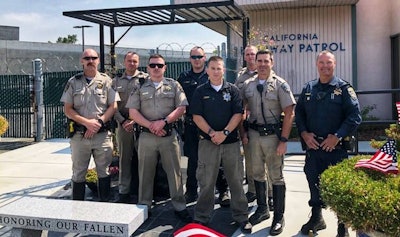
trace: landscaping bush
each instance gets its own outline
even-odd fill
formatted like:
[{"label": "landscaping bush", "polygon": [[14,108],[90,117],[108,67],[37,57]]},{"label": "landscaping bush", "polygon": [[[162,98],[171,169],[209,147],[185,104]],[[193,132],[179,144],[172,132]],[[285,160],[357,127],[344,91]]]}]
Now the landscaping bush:
[{"label": "landscaping bush", "polygon": [[366,169],[354,169],[356,162],[360,159],[370,159],[372,156],[359,155],[352,158],[347,159],[340,163],[327,169],[321,176],[321,195],[324,201],[337,215],[339,219],[343,221],[354,229],[366,232],[376,230],[384,232],[386,236],[391,236],[396,237],[400,236],[400,176],[388,175],[372,170]]}]

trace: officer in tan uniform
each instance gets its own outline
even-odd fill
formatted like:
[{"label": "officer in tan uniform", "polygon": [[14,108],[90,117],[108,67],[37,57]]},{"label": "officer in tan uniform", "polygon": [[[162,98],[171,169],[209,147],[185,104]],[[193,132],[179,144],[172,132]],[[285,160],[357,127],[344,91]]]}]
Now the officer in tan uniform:
[{"label": "officer in tan uniform", "polygon": [[148,76],[148,74],[138,70],[137,69],[139,65],[139,55],[135,52],[127,52],[124,58],[125,72],[120,76],[115,77],[113,80],[113,88],[118,92],[121,99],[118,103],[118,109],[114,116],[118,126],[116,130],[116,136],[118,145],[119,157],[119,197],[117,202],[122,203],[130,203],[130,193],[137,196],[139,183],[138,170],[137,145],[134,135],[134,121],[129,118],[129,110],[126,106],[129,96],[134,87],[139,84],[144,82],[144,81]]},{"label": "officer in tan uniform", "polygon": [[118,94],[112,87],[112,80],[105,74],[97,71],[99,60],[98,53],[92,49],[87,49],[82,53],[81,60],[83,67],[83,74],[76,75],[68,80],[63,94],[60,101],[64,103],[64,111],[67,117],[73,121],[72,130],[69,130],[74,133],[70,141],[72,156],[72,196],[73,200],[84,200],[85,194],[85,178],[91,157],[93,156],[98,177],[98,187],[99,197],[101,201],[108,201],[110,192],[110,177],[108,172],[108,168],[112,161],[112,157],[113,145],[108,125],[117,108],[117,103],[120,99]]},{"label": "officer in tan uniform", "polygon": [[163,168],[166,172],[168,181],[172,205],[174,206],[176,216],[185,222],[193,221],[186,209],[186,203],[183,192],[182,176],[180,169],[181,154],[176,132],[172,125],[183,115],[188,102],[181,86],[178,82],[172,79],[163,77],[166,69],[165,60],[161,55],[156,54],[150,56],[147,68],[150,76],[148,80],[142,85],[134,89],[126,105],[129,110],[130,117],[141,126],[142,133],[140,135],[138,143],[139,175],[139,204],[147,205],[150,209],[153,198],[153,185],[156,172],[156,167],[159,154]]},{"label": "officer in tan uniform", "polygon": [[[287,149],[287,143],[294,118],[294,106],[296,102],[288,84],[285,80],[272,73],[272,68],[274,63],[272,51],[257,51],[256,58],[258,76],[250,79],[245,82],[241,91],[246,110],[250,111],[248,135],[252,158],[253,166],[253,174],[256,192],[258,206],[256,211],[248,220],[254,225],[270,217],[268,206],[266,202],[266,186],[265,167],[268,167],[273,189],[274,216],[270,230],[270,235],[278,235],[283,231],[284,223],[285,196],[286,190],[283,174],[283,170],[284,164],[283,159]],[[285,114],[281,125],[280,116],[282,112]]]},{"label": "officer in tan uniform", "polygon": [[[247,45],[244,51],[244,59],[246,63],[246,67],[242,68],[238,73],[235,85],[241,90],[243,86],[244,82],[253,77],[257,76],[257,66],[255,58],[258,50],[256,46],[252,45]],[[250,150],[248,142],[247,132],[243,131],[244,127],[247,131],[248,127],[247,126],[243,127],[243,125],[240,130],[241,138],[242,143],[245,157],[246,177],[248,186],[248,192],[246,193],[246,197],[249,203],[254,201],[256,199],[254,182],[252,166],[252,162]],[[269,178],[268,171],[266,168],[266,175],[268,184],[268,202],[269,210],[273,212],[272,186],[270,181],[268,182]],[[249,112],[245,110],[243,116],[244,123],[248,123]],[[275,73],[272,70],[271,73]]]},{"label": "officer in tan uniform", "polygon": [[[252,77],[257,75],[257,69],[255,61],[255,57],[258,50],[256,46],[248,45],[244,51],[244,59],[246,63],[246,67],[242,68],[238,73],[235,83],[236,86],[241,90],[245,81]],[[256,199],[254,182],[253,175],[252,166],[252,162],[250,154],[250,150],[248,146],[248,140],[247,136],[241,136],[246,133],[240,130],[241,137],[245,158],[245,164],[246,178],[248,186],[248,192],[246,193],[246,197],[249,203],[254,201]],[[243,119],[245,122],[247,119],[247,114],[244,110]]]}]

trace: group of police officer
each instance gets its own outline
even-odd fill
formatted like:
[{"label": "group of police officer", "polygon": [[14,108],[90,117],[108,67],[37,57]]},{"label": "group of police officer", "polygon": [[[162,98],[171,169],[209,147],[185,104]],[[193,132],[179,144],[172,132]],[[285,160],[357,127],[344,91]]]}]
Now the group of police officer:
[{"label": "group of police officer", "polygon": [[[308,180],[311,196],[309,204],[312,208],[312,217],[301,229],[302,234],[327,228],[320,212],[324,205],[319,193],[319,176],[327,167],[347,158],[347,151],[343,144],[344,138],[350,135],[361,122],[358,99],[351,85],[334,75],[336,60],[331,52],[323,51],[316,56],[319,78],[306,84],[297,103],[287,82],[273,72],[274,58],[271,51],[249,46],[244,50],[247,67],[240,71],[235,86],[224,79],[224,63],[222,57],[212,56],[205,67],[206,55],[201,47],[195,46],[190,52],[191,70],[182,73],[177,81],[164,77],[166,62],[162,55],[150,55],[147,67],[148,74],[138,71],[139,57],[135,52],[128,52],[124,57],[125,73],[111,80],[108,76],[97,71],[99,61],[98,54],[92,49],[86,49],[82,54],[83,73],[72,77],[67,83],[62,98],[66,116],[75,122],[75,131],[71,138],[71,146],[73,166],[72,185],[74,200],[84,200],[85,175],[92,155],[98,175],[99,196],[101,201],[107,201],[110,193],[110,179],[107,169],[111,162],[113,146],[108,125],[114,116],[118,126],[116,132],[120,155],[119,202],[129,202],[131,180],[138,184],[138,203],[151,207],[153,196],[153,187],[157,164],[159,158],[166,173],[171,200],[176,216],[186,222],[193,222],[208,225],[214,204],[214,189],[217,182],[221,205],[230,205],[233,218],[244,233],[251,233],[252,226],[270,218],[269,210],[273,206],[273,219],[269,235],[280,235],[285,225],[284,219],[286,187],[283,175],[284,158],[292,125],[295,119],[306,153],[304,170]],[[185,128],[184,141],[184,154],[189,157],[185,195],[180,168],[180,153],[175,124],[184,115]],[[241,142],[245,151],[247,181],[249,185],[246,195],[242,186],[244,169],[240,150]],[[187,213],[186,202],[197,201],[194,219]],[[248,217],[247,203],[257,199],[257,208],[254,214]],[[348,236],[347,227],[339,221],[337,237]],[[229,203],[228,185],[232,199]]]}]

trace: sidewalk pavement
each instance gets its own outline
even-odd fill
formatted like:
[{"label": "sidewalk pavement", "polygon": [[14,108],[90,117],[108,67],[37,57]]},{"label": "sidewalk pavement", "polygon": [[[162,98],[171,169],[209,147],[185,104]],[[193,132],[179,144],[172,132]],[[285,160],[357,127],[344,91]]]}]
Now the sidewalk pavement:
[{"label": "sidewalk pavement", "polygon": [[[62,198],[69,199],[72,190],[63,188],[70,182],[71,172],[71,164],[69,143],[68,139],[53,139],[5,152],[0,154],[0,206],[4,206],[13,201],[26,196]],[[309,197],[308,185],[303,171],[304,161],[304,155],[286,155],[284,174],[287,186],[285,220],[286,224],[283,233],[278,236],[289,237],[303,236],[299,231],[302,225],[309,219],[310,209],[307,204]],[[185,225],[174,217],[172,205],[167,201],[159,203],[153,208],[152,217],[145,221],[132,236],[144,236],[148,237],[163,236],[173,236],[173,232]],[[238,228],[232,224],[230,208],[222,208],[217,203],[209,227],[228,236],[268,236],[269,230],[272,220],[272,214],[271,218],[253,227],[252,234],[243,235]],[[318,232],[318,236],[331,237],[336,236],[337,219],[332,211],[328,209],[322,211],[328,228]],[[288,142],[288,153],[297,154],[301,152],[299,142]],[[0,237],[11,237],[11,228],[0,226]],[[369,147],[367,142],[360,143],[360,152],[374,152]],[[181,162],[183,174],[186,174],[187,157],[183,157]],[[251,213],[255,211],[256,202],[248,204]],[[188,207],[190,213],[193,214],[193,205]],[[71,233],[63,236],[83,236]],[[350,230],[350,236],[355,236],[355,232]],[[47,236],[53,236],[49,232]],[[244,185],[245,191],[248,187]]]}]

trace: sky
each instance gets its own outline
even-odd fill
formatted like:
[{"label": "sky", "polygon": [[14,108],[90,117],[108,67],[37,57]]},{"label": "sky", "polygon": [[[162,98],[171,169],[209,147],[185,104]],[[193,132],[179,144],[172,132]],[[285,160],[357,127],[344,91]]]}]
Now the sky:
[{"label": "sky", "polygon": [[[72,11],[127,7],[163,5],[169,5],[171,0],[71,0],[67,1],[47,0],[38,0],[34,1],[24,0],[0,0],[0,7],[1,11],[0,16],[0,25],[13,26],[19,27],[19,37],[20,41],[36,42],[56,42],[59,37],[66,37],[70,35],[76,34],[78,40],[77,44],[82,44],[82,30],[73,28],[73,26],[86,25],[90,25],[94,27],[84,29],[85,45],[99,45],[99,28],[97,24],[92,23],[65,16],[61,13],[65,11]],[[170,25],[148,26],[140,26],[134,27],[122,38],[116,47],[127,47],[153,49],[157,47],[164,49],[170,48],[181,49],[191,48],[193,44],[203,46],[207,51],[211,51],[217,46],[226,41],[226,37],[199,24],[172,24]],[[126,27],[115,28],[115,40],[117,41],[127,29]],[[109,43],[109,28],[105,26],[105,44]]]}]

